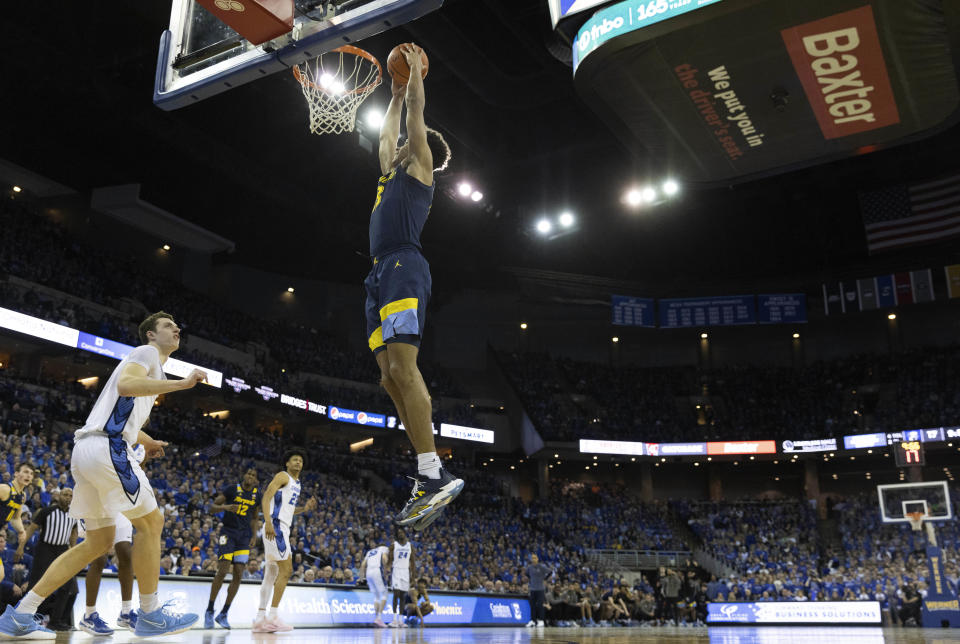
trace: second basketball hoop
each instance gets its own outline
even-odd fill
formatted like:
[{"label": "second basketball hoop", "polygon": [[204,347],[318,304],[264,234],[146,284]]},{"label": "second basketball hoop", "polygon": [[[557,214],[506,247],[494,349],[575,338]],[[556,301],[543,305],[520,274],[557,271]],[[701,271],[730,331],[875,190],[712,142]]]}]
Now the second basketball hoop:
[{"label": "second basketball hoop", "polygon": [[381,84],[383,75],[380,63],[373,55],[357,47],[346,45],[337,48],[310,61],[295,66],[291,69],[301,87],[308,104],[310,132],[316,134],[336,134],[354,131],[357,110],[362,102]]}]

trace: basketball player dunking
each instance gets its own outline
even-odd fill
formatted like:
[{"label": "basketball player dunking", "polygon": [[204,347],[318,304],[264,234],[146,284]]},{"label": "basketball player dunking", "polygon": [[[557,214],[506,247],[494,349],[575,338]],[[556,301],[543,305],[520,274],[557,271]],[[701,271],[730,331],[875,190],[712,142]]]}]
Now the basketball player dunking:
[{"label": "basketball player dunking", "polygon": [[405,627],[403,619],[407,595],[410,589],[410,581],[414,568],[414,552],[411,544],[407,539],[406,534],[403,528],[397,527],[395,541],[390,547],[387,557],[388,564],[392,565],[391,582],[391,587],[393,595],[392,608],[395,617],[391,624],[392,627]]},{"label": "basketball player dunking", "polygon": [[[294,449],[286,453],[283,460],[286,470],[276,473],[263,496],[262,507],[265,520],[263,540],[266,561],[264,575],[260,590],[260,606],[252,629],[254,633],[291,631],[293,627],[280,620],[277,610],[292,572],[292,545],[290,541],[290,529],[294,515],[313,510],[317,507],[316,499],[311,497],[304,506],[297,507],[296,503],[301,494],[300,476],[306,458],[302,451]],[[265,608],[273,595],[269,617]]]},{"label": "basketball player dunking", "polygon": [[84,426],[76,431],[70,471],[76,483],[70,515],[84,521],[87,536],[83,542],[60,555],[16,607],[9,606],[0,618],[0,633],[8,638],[25,639],[55,638],[55,634],[39,625],[33,616],[42,601],[112,546],[115,538],[116,514],[123,513],[136,529],[132,558],[140,596],[140,608],[134,632],[137,637],[165,635],[188,630],[200,617],[195,614],[178,615],[160,605],[157,593],[160,565],[160,542],[164,519],[145,473],[131,453],[131,445],[142,444],[148,457],[163,457],[165,442],[155,440],[141,430],[159,395],[189,389],[207,378],[201,370],[194,370],[183,380],[167,381],[162,365],[179,346],[180,330],[169,313],[158,312],[145,319],[139,327],[139,335],[144,344],[134,349],[116,367],[100,394]]},{"label": "basketball player dunking", "polygon": [[[418,456],[418,472],[410,499],[394,520],[396,524],[421,529],[436,519],[442,509],[460,493],[464,482],[444,470],[436,453],[431,420],[431,399],[416,362],[424,328],[426,309],[431,291],[431,277],[428,263],[421,253],[420,235],[431,207],[434,191],[433,173],[446,167],[450,157],[449,147],[439,133],[425,127],[421,48],[409,44],[402,49],[411,71],[406,87],[393,84],[391,101],[380,132],[379,157],[382,172],[369,227],[370,251],[374,264],[365,281],[368,342],[380,369],[381,383],[394,403],[399,417]],[[407,143],[397,148],[404,100],[406,104]]]},{"label": "basketball player dunking", "polygon": [[[224,628],[229,629],[228,612],[239,588],[242,575],[249,558],[249,550],[255,545],[258,528],[258,514],[257,503],[259,495],[257,486],[258,476],[255,468],[248,468],[240,483],[228,486],[215,498],[210,510],[213,513],[223,512],[223,526],[218,545],[219,563],[211,588],[208,606],[204,618],[204,629],[214,629],[214,621]],[[214,617],[214,605],[223,581],[232,564],[233,571],[232,578],[228,588],[226,600],[219,614]]]}]

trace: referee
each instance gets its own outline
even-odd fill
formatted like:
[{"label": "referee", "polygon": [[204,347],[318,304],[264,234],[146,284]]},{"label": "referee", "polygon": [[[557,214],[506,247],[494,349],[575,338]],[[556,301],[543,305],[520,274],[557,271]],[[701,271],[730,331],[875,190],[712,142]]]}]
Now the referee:
[{"label": "referee", "polygon": [[[67,549],[76,545],[78,532],[78,521],[68,514],[73,495],[72,488],[63,487],[53,503],[36,512],[31,523],[26,530],[26,537],[20,544],[17,550],[18,559],[23,553],[24,544],[30,540],[35,532],[41,533],[35,546],[29,581],[31,588],[40,579],[51,563]],[[78,592],[78,585],[74,577],[45,600],[36,612],[50,616],[49,627],[53,630],[71,630],[73,626],[73,604]]]}]

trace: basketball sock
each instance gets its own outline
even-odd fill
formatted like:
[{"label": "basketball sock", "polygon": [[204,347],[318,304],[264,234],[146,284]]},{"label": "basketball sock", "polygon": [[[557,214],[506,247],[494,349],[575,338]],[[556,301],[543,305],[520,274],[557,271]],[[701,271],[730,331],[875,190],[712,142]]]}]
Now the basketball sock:
[{"label": "basketball sock", "polygon": [[266,617],[266,613],[265,609],[258,609],[256,616],[255,621],[261,621],[265,619]]},{"label": "basketball sock", "polygon": [[32,590],[27,593],[16,607],[15,611],[19,613],[35,614],[39,606],[45,598],[38,595]]},{"label": "basketball sock", "polygon": [[145,613],[150,613],[156,611],[160,606],[160,605],[157,593],[153,593],[149,594],[140,594],[140,601],[141,611]]},{"label": "basketball sock", "polygon": [[96,606],[86,606],[85,609],[84,618],[86,619],[91,618],[92,614],[96,612]]},{"label": "basketball sock", "polygon": [[276,607],[271,607],[269,610],[269,618],[272,620],[278,617],[278,608]]},{"label": "basketball sock", "polygon": [[426,453],[418,454],[418,470],[419,474],[431,479],[440,479],[440,474],[441,464],[436,452],[428,452]]},{"label": "basketball sock", "polygon": [[122,605],[121,612],[122,614],[126,614],[134,610],[133,601],[131,600],[122,601]]},{"label": "basketball sock", "polygon": [[207,612],[213,612],[214,610],[214,601],[210,601],[208,604],[207,608]]},{"label": "basketball sock", "polygon": [[225,603],[220,612],[220,614],[222,614],[226,615],[228,612],[231,605],[230,603]]},{"label": "basketball sock", "polygon": [[277,563],[273,561],[268,561],[265,566],[264,575],[260,590],[260,600],[259,607],[260,611],[265,611],[273,593],[273,586],[279,571],[279,567]]}]

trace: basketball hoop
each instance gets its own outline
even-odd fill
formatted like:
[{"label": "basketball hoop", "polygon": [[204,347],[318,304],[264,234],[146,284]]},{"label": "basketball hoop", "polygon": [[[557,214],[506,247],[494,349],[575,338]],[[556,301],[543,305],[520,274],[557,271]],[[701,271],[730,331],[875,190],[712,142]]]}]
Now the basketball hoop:
[{"label": "basketball hoop", "polygon": [[905,515],[908,519],[914,531],[920,531],[922,526],[923,520],[926,516],[924,512],[910,512]]},{"label": "basketball hoop", "polygon": [[335,134],[354,131],[357,108],[382,83],[382,70],[379,61],[371,54],[357,47],[344,45],[314,59],[292,67],[293,74],[300,84],[309,108],[310,132],[320,135],[330,133]]}]

